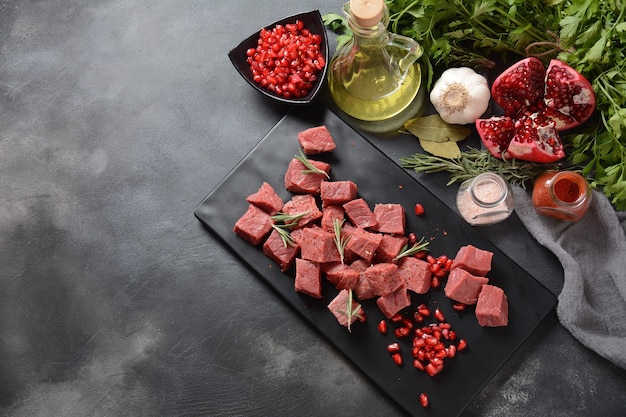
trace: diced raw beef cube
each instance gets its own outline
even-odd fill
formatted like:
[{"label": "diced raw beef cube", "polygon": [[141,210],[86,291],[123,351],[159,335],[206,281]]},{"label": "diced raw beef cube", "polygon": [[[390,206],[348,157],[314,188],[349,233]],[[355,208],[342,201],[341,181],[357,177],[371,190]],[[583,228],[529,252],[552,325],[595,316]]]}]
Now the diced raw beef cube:
[{"label": "diced raw beef cube", "polygon": [[340,223],[344,220],[344,210],[342,206],[337,205],[325,206],[322,211],[323,215],[322,216],[321,225],[322,229],[330,233],[334,233],[334,226],[333,222],[336,218]]},{"label": "diced raw beef cube", "polygon": [[318,207],[314,196],[309,194],[303,194],[301,195],[295,195],[283,206],[282,211],[283,213],[291,215],[297,215],[301,213],[308,212],[308,214],[304,215],[298,222],[296,227],[300,228],[322,217],[323,213]]},{"label": "diced raw beef cube", "polygon": [[296,258],[296,273],[294,286],[296,291],[309,295],[315,298],[321,298],[322,296],[321,271],[320,264],[300,258]]},{"label": "diced raw beef cube", "polygon": [[380,262],[390,262],[399,254],[402,249],[408,242],[408,238],[404,236],[400,235],[396,235],[384,234],[382,238],[381,242],[375,254],[374,260]]},{"label": "diced raw beef cube", "polygon": [[[319,194],[321,183],[328,178],[327,175],[315,173],[307,173],[306,171],[308,168],[297,159],[293,158],[289,164],[284,178],[285,188],[294,193]],[[312,165],[322,170],[328,174],[331,168],[329,164],[321,161],[309,160]]]},{"label": "diced raw beef cube", "polygon": [[493,253],[489,251],[477,248],[471,245],[462,246],[457,253],[454,259],[451,269],[461,268],[475,275],[485,276],[491,269]]},{"label": "diced raw beef cube", "polygon": [[247,202],[256,206],[271,215],[274,215],[281,210],[284,204],[283,200],[269,183],[263,182],[261,186],[257,192],[252,194],[246,198]]},{"label": "diced raw beef cube", "polygon": [[290,268],[299,252],[299,244],[285,246],[285,245],[279,234],[276,230],[273,230],[263,245],[263,253],[279,265],[281,271],[285,271]]},{"label": "diced raw beef cube", "polygon": [[364,229],[374,227],[377,223],[374,214],[364,199],[359,198],[343,204],[347,216],[353,224],[355,226]]},{"label": "diced raw beef cube", "polygon": [[488,278],[476,276],[461,268],[457,268],[450,271],[444,290],[445,295],[449,298],[468,305],[476,304],[482,286],[488,283]]},{"label": "diced raw beef cube", "polygon": [[382,234],[370,232],[360,228],[356,228],[347,242],[345,249],[350,252],[370,262],[371,262],[383,238]]},{"label": "diced raw beef cube", "polygon": [[488,284],[483,286],[478,299],[475,310],[475,314],[479,325],[491,327],[506,326],[508,325],[508,300],[506,295],[501,288]]},{"label": "diced raw beef cube", "polygon": [[261,243],[264,239],[271,231],[273,222],[270,215],[254,205],[250,204],[247,210],[236,222],[233,230],[238,236],[255,246]]},{"label": "diced raw beef cube", "polygon": [[342,263],[337,263],[324,270],[326,277],[338,290],[345,289],[354,289],[360,276],[360,272]]},{"label": "diced raw beef cube", "polygon": [[372,299],[376,297],[377,293],[375,285],[370,279],[369,277],[365,276],[363,270],[360,275],[356,285],[354,289],[354,293],[357,299],[361,300]]},{"label": "diced raw beef cube", "polygon": [[366,270],[370,265],[370,263],[363,259],[358,259],[351,263],[350,262],[350,267],[360,272],[362,272]]},{"label": "diced raw beef cube", "polygon": [[402,205],[398,204],[376,204],[373,211],[377,224],[373,229],[383,233],[397,234],[401,235],[405,233],[405,228],[406,220],[405,211]]},{"label": "diced raw beef cube", "polygon": [[341,258],[334,240],[334,235],[324,231],[318,227],[308,227],[303,230],[301,238],[299,242],[301,250],[301,257],[307,260],[320,263],[335,262],[340,261]]},{"label": "diced raw beef cube", "polygon": [[379,263],[370,266],[360,275],[370,282],[376,296],[382,296],[390,293],[405,285],[402,280],[395,276],[398,267],[396,264],[388,263]]},{"label": "diced raw beef cube", "polygon": [[403,309],[411,304],[410,296],[406,288],[399,288],[399,289],[386,295],[380,297],[376,300],[376,304],[385,316],[385,317],[390,318]]},{"label": "diced raw beef cube", "polygon": [[[347,327],[359,318],[355,316],[352,317],[350,323],[348,323],[348,315],[346,314],[349,298],[349,290],[341,290],[335,298],[329,303],[327,307],[336,318],[339,323],[340,324]],[[354,313],[361,305],[353,299],[351,309]]]},{"label": "diced raw beef cube", "polygon": [[357,186],[354,182],[347,180],[342,181],[323,181],[320,186],[320,194],[323,206],[337,205],[341,205],[355,199],[358,193]]},{"label": "diced raw beef cube", "polygon": [[304,153],[308,155],[316,154],[333,151],[336,147],[336,145],[332,136],[326,127],[327,126],[321,126],[313,127],[300,132],[299,131],[298,138],[299,144],[303,149]]},{"label": "diced raw beef cube", "polygon": [[402,258],[398,262],[398,268],[396,275],[403,280],[406,288],[418,294],[424,294],[430,289],[432,273],[427,262],[411,256]]}]

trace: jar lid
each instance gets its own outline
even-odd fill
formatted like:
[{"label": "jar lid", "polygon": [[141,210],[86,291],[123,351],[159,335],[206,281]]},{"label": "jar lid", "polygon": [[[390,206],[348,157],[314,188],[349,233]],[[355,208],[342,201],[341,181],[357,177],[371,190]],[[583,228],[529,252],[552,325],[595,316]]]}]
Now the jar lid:
[{"label": "jar lid", "polygon": [[384,0],[350,0],[350,10],[356,23],[363,27],[372,27],[380,23],[384,15],[384,7],[385,5]]}]

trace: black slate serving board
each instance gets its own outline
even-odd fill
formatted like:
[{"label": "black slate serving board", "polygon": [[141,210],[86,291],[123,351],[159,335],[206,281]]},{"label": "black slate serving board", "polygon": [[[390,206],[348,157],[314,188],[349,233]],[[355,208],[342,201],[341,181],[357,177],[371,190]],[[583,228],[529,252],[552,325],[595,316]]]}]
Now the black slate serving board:
[{"label": "black slate serving board", "polygon": [[[474,397],[555,306],[556,297],[520,266],[508,257],[354,129],[325,107],[293,108],[206,197],[198,206],[194,214],[201,221],[288,303],[382,389],[412,415],[451,416],[460,414]],[[491,284],[504,288],[509,300],[509,326],[501,328],[482,328],[477,324],[472,308],[461,313],[452,310],[453,302],[445,297],[441,288],[424,295],[412,294],[412,306],[403,310],[408,313],[423,301],[433,308],[440,307],[458,335],[468,341],[469,348],[446,361],[444,370],[433,378],[413,368],[410,358],[410,347],[407,341],[403,346],[405,364],[400,367],[394,365],[385,347],[396,339],[391,332],[382,336],[376,329],[383,316],[372,300],[362,302],[367,318],[366,322],[353,324],[351,333],[337,323],[326,307],[337,291],[324,283],[324,299],[318,300],[293,291],[294,271],[283,272],[256,247],[252,246],[232,233],[234,224],[247,208],[246,197],[257,191],[263,181],[268,181],[286,202],[292,196],[284,187],[283,179],[288,163],[298,151],[297,135],[301,130],[325,124],[337,142],[337,150],[311,158],[331,163],[331,180],[352,180],[358,185],[359,193],[372,207],[377,203],[401,203],[407,211],[407,230],[430,240],[430,252],[436,256],[443,254],[453,257],[461,246],[469,244],[494,252],[492,271],[488,275]],[[427,393],[430,400],[429,409],[422,409],[418,399],[420,391]],[[415,217],[412,207],[418,202],[424,205],[427,214]]]}]

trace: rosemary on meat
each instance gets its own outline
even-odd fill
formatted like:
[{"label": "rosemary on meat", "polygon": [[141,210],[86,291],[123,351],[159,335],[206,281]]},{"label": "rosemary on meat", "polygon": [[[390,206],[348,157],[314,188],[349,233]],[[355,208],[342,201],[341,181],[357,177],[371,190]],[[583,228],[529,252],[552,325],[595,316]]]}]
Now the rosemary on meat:
[{"label": "rosemary on meat", "polygon": [[340,255],[341,263],[344,264],[344,257],[345,247],[351,236],[343,235],[342,236],[341,229],[346,219],[340,221],[339,219],[333,219],[334,241],[338,251]]},{"label": "rosemary on meat", "polygon": [[280,212],[270,218],[274,221],[273,222],[272,227],[278,232],[285,247],[290,246],[295,246],[295,243],[290,233],[291,229],[297,226],[299,220],[301,219],[309,213],[309,211],[299,213],[295,214],[288,214]]},{"label": "rosemary on meat", "polygon": [[351,333],[351,324],[354,318],[363,319],[361,312],[361,305],[357,304],[356,308],[353,308],[352,303],[353,305],[353,296],[352,289],[348,289],[348,294],[346,306],[345,310],[337,310],[338,313],[344,314],[347,318],[347,328]]},{"label": "rosemary on meat", "polygon": [[497,173],[510,183],[526,188],[527,182],[531,181],[544,171],[554,169],[559,169],[562,165],[558,163],[551,164],[527,162],[513,159],[503,160],[494,157],[487,151],[469,147],[467,151],[461,152],[460,158],[448,159],[427,154],[416,153],[409,157],[400,158],[401,165],[405,168],[424,173],[449,172],[450,176],[447,186],[457,182],[462,182],[484,172],[493,172]]},{"label": "rosemary on meat", "polygon": [[393,260],[398,260],[404,257],[410,256],[414,255],[419,252],[426,249],[430,243],[427,241],[425,241],[425,237],[422,237],[419,242],[415,243],[409,248],[408,244],[404,246],[398,255]]},{"label": "rosemary on meat", "polygon": [[321,174],[327,177],[325,178],[330,178],[327,172],[321,169],[314,166],[308,159],[301,148],[299,150],[299,155],[294,155],[294,157],[304,165],[308,169],[302,171],[302,173],[307,174]]}]

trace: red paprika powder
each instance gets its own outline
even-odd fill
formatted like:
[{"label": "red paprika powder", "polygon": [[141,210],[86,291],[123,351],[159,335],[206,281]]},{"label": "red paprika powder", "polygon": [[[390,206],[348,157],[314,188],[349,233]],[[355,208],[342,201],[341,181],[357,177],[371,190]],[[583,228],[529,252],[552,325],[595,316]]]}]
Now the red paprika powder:
[{"label": "red paprika powder", "polygon": [[532,203],[538,213],[547,216],[562,220],[575,221],[579,220],[585,213],[590,205],[592,194],[591,189],[585,178],[576,172],[568,171],[547,171],[539,176],[535,181],[532,197]]}]

